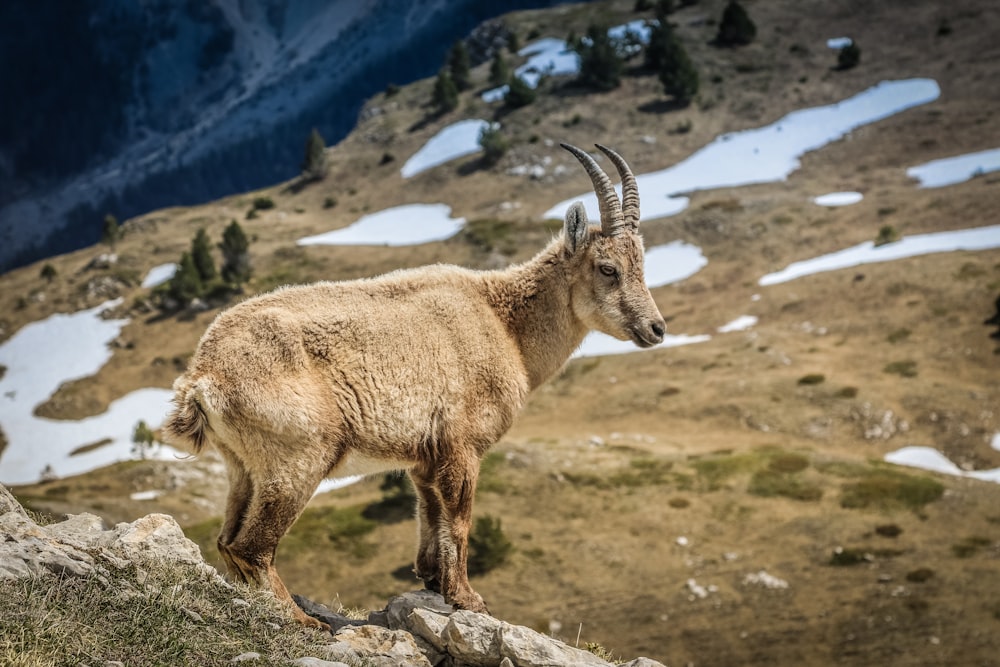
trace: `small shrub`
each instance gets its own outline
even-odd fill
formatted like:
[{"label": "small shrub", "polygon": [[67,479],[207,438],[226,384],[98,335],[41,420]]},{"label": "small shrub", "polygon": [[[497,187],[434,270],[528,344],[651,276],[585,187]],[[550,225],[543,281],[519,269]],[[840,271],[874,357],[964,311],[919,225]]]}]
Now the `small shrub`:
[{"label": "small shrub", "polygon": [[498,50],[495,55],[490,68],[489,80],[492,85],[496,86],[500,86],[508,82],[511,76],[510,69],[503,57],[502,52]]},{"label": "small shrub", "polygon": [[275,208],[275,203],[270,197],[264,196],[254,198],[251,209],[260,211],[263,210],[267,210]]},{"label": "small shrub", "polygon": [[836,397],[841,398],[849,399],[854,398],[858,395],[858,387],[848,386],[842,388],[836,393]]},{"label": "small shrub", "polygon": [[927,568],[919,568],[908,572],[905,576],[907,581],[915,583],[922,583],[932,578],[935,574],[934,570]]},{"label": "small shrub", "polygon": [[379,166],[383,166],[387,164],[391,163],[395,161],[395,157],[392,153],[388,152],[384,152],[379,162]]},{"label": "small shrub", "polygon": [[902,377],[911,378],[918,376],[917,362],[912,360],[901,360],[892,362],[886,365],[883,370],[884,372],[899,375]]},{"label": "small shrub", "polygon": [[949,20],[946,18],[942,18],[939,23],[937,28],[936,35],[939,37],[949,36],[952,32],[952,27]]},{"label": "small shrub", "polygon": [[324,199],[323,206],[324,209],[330,209],[336,206],[338,202],[336,198],[329,196]]},{"label": "small shrub", "polygon": [[879,230],[874,243],[876,247],[899,241],[900,236],[897,230],[891,225],[883,225]]},{"label": "small shrub", "polygon": [[45,263],[41,269],[39,274],[42,279],[46,280],[47,283],[51,283],[56,277],[58,273],[54,266],[50,263]]},{"label": "small shrub", "polygon": [[668,505],[673,508],[678,509],[684,509],[690,506],[690,501],[685,498],[679,497],[673,497],[668,501]]},{"label": "small shrub", "polygon": [[871,554],[862,549],[837,547],[833,551],[828,565],[841,567],[848,566],[852,566],[871,561],[873,559]]},{"label": "small shrub", "polygon": [[883,524],[876,526],[875,531],[878,535],[889,538],[894,538],[899,536],[903,531],[897,524]]},{"label": "small shrub", "polygon": [[959,558],[968,558],[976,554],[982,548],[990,546],[993,542],[989,539],[981,536],[970,536],[955,544],[951,548],[954,555]]},{"label": "small shrub", "polygon": [[500,519],[487,515],[477,519],[474,527],[469,536],[469,547],[468,568],[469,574],[474,575],[484,574],[504,564],[513,550],[513,545],[503,532]]},{"label": "small shrub", "polygon": [[146,459],[149,455],[153,447],[155,440],[155,436],[153,432],[143,420],[139,420],[136,424],[133,431],[132,440],[133,444],[132,451],[133,456],[142,459]]},{"label": "small shrub", "polygon": [[653,0],[636,0],[633,9],[634,12],[644,12],[649,10],[653,8],[654,4]]},{"label": "small shrub", "polygon": [[911,333],[910,329],[903,328],[892,331],[887,337],[888,342],[895,344],[902,342],[908,339]]},{"label": "small shrub", "polygon": [[442,70],[439,74],[435,82],[432,94],[432,103],[438,113],[444,114],[458,108],[458,89],[451,76],[447,71]]},{"label": "small shrub", "polygon": [[508,91],[504,98],[504,104],[512,109],[524,107],[534,102],[537,96],[536,90],[530,86],[520,77],[515,75],[510,78]]},{"label": "small shrub", "polygon": [[306,142],[303,161],[301,168],[301,177],[307,181],[316,181],[325,178],[328,172],[328,165],[325,142],[323,138],[316,128],[313,128]]},{"label": "small shrub", "polygon": [[586,38],[566,40],[570,46],[580,56],[580,71],[577,81],[583,85],[602,91],[609,91],[620,86],[623,60],[616,40],[609,37],[607,27],[592,24],[588,27]]},{"label": "small shrub", "polygon": [[484,127],[480,133],[478,142],[483,150],[483,161],[488,166],[492,166],[498,163],[506,153],[509,147],[509,142],[502,132],[498,123],[494,123]]},{"label": "small shrub", "polygon": [[384,93],[386,97],[392,97],[399,93],[401,89],[398,85],[390,82],[387,85]]},{"label": "small shrub", "polygon": [[822,374],[815,373],[813,374],[808,374],[799,378],[798,383],[800,385],[815,385],[823,383],[825,380],[825,376]]},{"label": "small shrub", "polygon": [[730,0],[725,9],[719,23],[716,44],[723,46],[736,46],[750,44],[756,36],[756,27],[741,4],[735,0]]},{"label": "small shrub", "polygon": [[855,67],[860,63],[861,51],[856,42],[853,41],[841,49],[838,54],[837,65],[837,69],[842,70],[850,69]]}]

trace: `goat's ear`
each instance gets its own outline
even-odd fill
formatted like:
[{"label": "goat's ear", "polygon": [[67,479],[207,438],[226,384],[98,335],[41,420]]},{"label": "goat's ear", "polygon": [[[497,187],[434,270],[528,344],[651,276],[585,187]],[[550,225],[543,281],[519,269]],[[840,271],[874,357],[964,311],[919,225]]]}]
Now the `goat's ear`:
[{"label": "goat's ear", "polygon": [[588,237],[589,223],[584,205],[580,202],[576,202],[571,205],[566,214],[564,224],[564,230],[567,244],[567,248],[570,254],[574,253],[585,244]]}]

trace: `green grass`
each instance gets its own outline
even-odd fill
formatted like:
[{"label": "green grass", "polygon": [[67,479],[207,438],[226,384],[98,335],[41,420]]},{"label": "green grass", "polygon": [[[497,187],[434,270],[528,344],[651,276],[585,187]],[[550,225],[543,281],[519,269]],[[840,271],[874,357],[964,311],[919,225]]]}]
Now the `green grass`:
[{"label": "green grass", "polygon": [[971,557],[980,551],[980,549],[988,547],[993,543],[991,539],[981,536],[969,536],[957,543],[952,545],[951,549],[953,554],[959,558],[967,558]]},{"label": "green grass", "polygon": [[751,478],[748,487],[748,493],[763,497],[775,497],[779,496],[801,501],[817,501],[823,496],[823,491],[818,485],[802,479],[797,475],[790,473],[783,473],[768,469],[755,472]]},{"label": "green grass", "polygon": [[944,491],[944,486],[932,478],[904,473],[896,470],[873,468],[862,474],[859,480],[842,484],[841,507],[856,509],[877,509],[886,511],[900,509],[920,510],[926,505],[939,499]]},{"label": "green grass", "polygon": [[[300,627],[270,595],[241,585],[229,586],[189,568],[144,563],[144,571],[134,565],[114,572],[110,584],[97,575],[64,578],[50,577],[0,580],[0,664],[14,666],[103,664],[115,660],[131,666],[160,665],[228,665],[234,656],[252,651],[262,655],[253,665],[284,665],[304,655],[320,656],[330,637]],[[248,602],[234,604],[235,598]]]},{"label": "green grass", "polygon": [[884,367],[883,371],[887,373],[896,374],[908,378],[916,377],[918,375],[917,366],[917,362],[912,360],[903,360],[891,362]]},{"label": "green grass", "polygon": [[798,383],[800,385],[817,385],[823,383],[825,380],[825,376],[822,374],[815,373],[811,374],[808,374],[799,378]]}]

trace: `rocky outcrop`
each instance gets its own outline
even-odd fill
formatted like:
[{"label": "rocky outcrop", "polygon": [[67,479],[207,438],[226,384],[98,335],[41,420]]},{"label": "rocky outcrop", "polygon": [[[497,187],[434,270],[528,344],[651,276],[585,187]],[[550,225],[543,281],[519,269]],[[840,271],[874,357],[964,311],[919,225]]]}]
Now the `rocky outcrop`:
[{"label": "rocky outcrop", "polygon": [[[392,598],[385,609],[369,614],[367,623],[349,620],[307,600],[296,598],[306,612],[336,627],[335,642],[327,647],[329,659],[350,662],[362,657],[377,667],[399,667],[411,665],[454,667],[610,667],[610,663],[591,653],[525,627],[514,625],[488,615],[461,610],[455,612],[439,594],[424,589]],[[647,658],[638,658],[623,665],[627,667],[663,667],[661,663]],[[307,663],[319,667],[329,667],[328,663]]]},{"label": "rocky outcrop", "polygon": [[[352,620],[299,596],[295,599],[306,612],[329,624],[335,634],[319,655],[299,658],[291,663],[300,667],[345,667],[349,664],[364,664],[379,667],[550,667],[562,666],[605,667],[612,665],[592,654],[525,627],[514,625],[484,614],[453,610],[438,593],[417,590],[391,599],[385,609],[370,613],[366,620]],[[4,486],[0,485],[0,578],[97,576],[110,587],[114,584],[115,571],[152,561],[193,567],[212,580],[227,586],[216,570],[204,562],[198,546],[186,538],[178,524],[169,515],[153,514],[106,530],[100,517],[89,514],[72,515],[60,522],[44,526],[36,524]],[[659,663],[644,657],[625,663],[626,667],[663,667]],[[244,652],[232,661],[253,663],[262,656]]]}]

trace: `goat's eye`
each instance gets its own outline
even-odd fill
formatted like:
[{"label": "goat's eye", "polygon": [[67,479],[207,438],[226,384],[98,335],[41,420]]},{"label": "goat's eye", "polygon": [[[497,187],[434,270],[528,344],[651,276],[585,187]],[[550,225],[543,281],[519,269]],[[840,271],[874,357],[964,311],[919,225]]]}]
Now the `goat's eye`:
[{"label": "goat's eye", "polygon": [[608,265],[600,265],[599,270],[604,276],[613,277],[617,277],[618,273],[615,267]]}]

